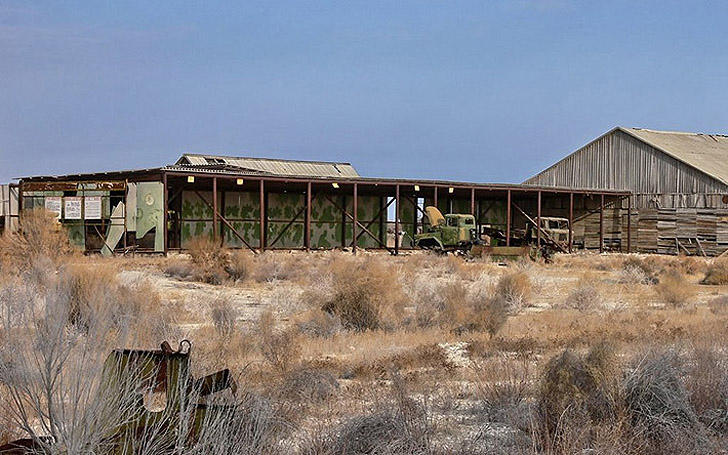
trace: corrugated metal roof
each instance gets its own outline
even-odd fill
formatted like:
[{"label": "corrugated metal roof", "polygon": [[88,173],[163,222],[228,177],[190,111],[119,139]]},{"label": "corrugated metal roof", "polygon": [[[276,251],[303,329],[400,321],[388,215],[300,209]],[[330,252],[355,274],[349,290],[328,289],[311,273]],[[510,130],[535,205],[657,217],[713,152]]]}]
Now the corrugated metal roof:
[{"label": "corrugated metal roof", "polygon": [[233,166],[240,169],[264,173],[269,175],[288,176],[326,177],[347,178],[359,177],[358,173],[350,163],[327,162],[317,161],[303,161],[245,157],[236,157],[212,155],[190,154],[185,154],[174,164],[179,165],[193,165],[197,166],[220,165]]},{"label": "corrugated metal roof", "polygon": [[618,127],[623,131],[682,162],[728,185],[728,136],[722,135],[682,132],[661,131],[637,128]]}]

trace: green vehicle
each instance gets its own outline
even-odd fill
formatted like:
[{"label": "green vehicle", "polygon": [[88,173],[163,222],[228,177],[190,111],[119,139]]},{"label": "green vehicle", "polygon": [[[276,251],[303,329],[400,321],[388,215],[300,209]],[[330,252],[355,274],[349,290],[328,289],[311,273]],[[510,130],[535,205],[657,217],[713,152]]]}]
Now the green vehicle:
[{"label": "green vehicle", "polygon": [[475,222],[475,216],[468,214],[450,214],[444,215],[435,207],[429,206],[424,209],[430,223],[423,233],[415,235],[414,244],[419,248],[445,252],[452,251],[469,251],[473,245],[480,243]]}]

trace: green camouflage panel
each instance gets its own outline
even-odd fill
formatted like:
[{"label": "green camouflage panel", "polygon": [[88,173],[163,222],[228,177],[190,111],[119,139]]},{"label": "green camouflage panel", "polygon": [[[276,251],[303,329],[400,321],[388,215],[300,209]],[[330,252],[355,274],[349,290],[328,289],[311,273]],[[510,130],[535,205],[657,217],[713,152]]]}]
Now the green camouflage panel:
[{"label": "green camouflage panel", "polygon": [[[295,193],[271,193],[267,194],[268,206],[267,210],[268,220],[267,242],[269,247],[284,232],[272,247],[277,248],[300,248],[304,246],[305,215],[305,194]],[[253,192],[220,192],[218,203],[224,217],[251,246],[258,248],[260,235],[259,222],[259,193]],[[343,225],[343,216],[340,210],[323,196],[319,195],[313,199],[311,210],[311,248],[327,248],[340,247],[342,243]],[[182,248],[186,248],[191,238],[198,236],[213,236],[212,209],[193,191],[183,191],[182,195],[181,234]],[[369,225],[380,210],[379,196],[359,196],[358,213],[359,220],[374,236],[379,236],[379,222],[375,221]],[[226,247],[244,247],[243,242],[221,221],[221,229]],[[353,209],[353,200],[351,196],[333,195],[329,196],[340,206],[345,206],[350,214]],[[364,232],[359,237],[358,246],[365,248],[378,247],[379,243]],[[352,240],[352,221],[347,217],[345,226],[348,246]],[[212,202],[212,193],[200,191],[200,195],[208,202]],[[285,228],[299,212],[299,216],[286,230]]]},{"label": "green camouflage panel", "polygon": [[235,231],[223,224],[222,229],[224,241],[226,246],[236,248],[244,247],[244,243],[240,239],[236,233],[243,237],[251,246],[255,248],[259,247],[260,240],[260,230],[259,226],[260,206],[259,194],[256,192],[224,192],[222,209],[222,213],[225,218],[233,227]]},{"label": "green camouflage panel", "polygon": [[[267,233],[267,243],[269,247],[276,248],[302,248],[304,244],[305,212],[305,195],[293,193],[269,193],[267,201],[268,205],[267,214],[268,218]],[[290,224],[294,217],[296,218],[294,222]]]},{"label": "green camouflage panel", "polygon": [[[181,248],[188,248],[189,242],[192,238],[205,236],[211,238],[213,234],[213,211],[205,202],[212,204],[212,191],[183,191],[181,197],[182,210],[181,213]],[[218,204],[220,204],[222,194],[218,194]]]}]

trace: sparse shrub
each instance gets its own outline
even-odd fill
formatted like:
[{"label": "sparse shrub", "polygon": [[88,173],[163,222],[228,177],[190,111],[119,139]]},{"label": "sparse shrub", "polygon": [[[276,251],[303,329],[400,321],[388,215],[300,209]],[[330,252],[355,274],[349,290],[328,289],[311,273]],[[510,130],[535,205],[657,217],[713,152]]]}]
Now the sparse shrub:
[{"label": "sparse shrub", "polygon": [[501,353],[486,365],[476,366],[477,379],[475,383],[478,393],[478,397],[482,402],[484,415],[484,419],[490,421],[511,424],[520,429],[528,429],[532,418],[529,402],[531,391],[531,370],[529,361],[522,359],[513,359]]},{"label": "sparse shrub", "polygon": [[18,233],[6,232],[0,236],[0,265],[5,262],[8,267],[25,269],[24,268],[33,266],[42,258],[50,259],[55,265],[60,260],[72,254],[76,251],[71,244],[67,233],[62,226],[56,219],[55,215],[43,209],[24,210]]},{"label": "sparse shrub", "polygon": [[319,295],[309,296],[315,301],[319,301],[321,310],[339,317],[345,328],[360,331],[392,327],[401,320],[404,303],[404,295],[394,270],[380,260],[367,259],[361,260],[339,258],[332,262],[331,269],[332,284],[331,289],[326,295]]},{"label": "sparse shrub", "polygon": [[693,285],[685,279],[684,275],[674,268],[666,272],[661,278],[655,289],[658,294],[665,302],[674,307],[683,307],[695,296],[696,292]]},{"label": "sparse shrub", "polygon": [[258,340],[258,347],[264,359],[270,363],[274,368],[280,372],[289,371],[294,362],[297,360],[300,354],[300,347],[295,341],[296,334],[291,330],[286,330],[276,329],[274,314],[268,311],[261,315],[256,327],[256,336]]},{"label": "sparse shrub", "polygon": [[253,273],[254,279],[259,282],[269,282],[281,280],[289,280],[295,278],[300,271],[297,265],[297,260],[295,256],[287,253],[277,252],[266,252],[255,257],[255,269]]},{"label": "sparse shrub", "polygon": [[694,275],[698,273],[705,272],[706,268],[706,262],[703,260],[694,256],[684,256],[680,255],[682,256],[678,256],[676,266],[683,273],[689,275]]},{"label": "sparse shrub", "polygon": [[597,279],[589,275],[583,275],[569,294],[565,301],[565,307],[582,311],[590,311],[600,307],[603,303],[603,298],[599,289]]},{"label": "sparse shrub", "polygon": [[705,346],[698,346],[691,351],[687,364],[686,387],[688,394],[689,400],[700,421],[711,428],[722,431],[728,430],[728,360],[720,350]]},{"label": "sparse shrub", "polygon": [[349,418],[331,433],[319,436],[309,447],[305,447],[302,454],[359,455],[372,454],[391,455],[403,454],[412,455],[428,455],[432,453],[430,437],[432,431],[427,410],[424,406],[414,401],[407,393],[401,379],[394,377],[392,396],[375,404],[371,412]]},{"label": "sparse shrub", "polygon": [[237,321],[237,313],[229,299],[221,296],[216,299],[213,303],[210,313],[211,318],[218,335],[227,338],[234,332]]},{"label": "sparse shrub", "polygon": [[728,258],[718,258],[709,263],[705,276],[701,282],[701,284],[712,285],[724,285],[728,284]]},{"label": "sparse shrub", "polygon": [[339,386],[338,382],[334,376],[328,371],[305,365],[294,369],[285,375],[284,380],[279,392],[284,398],[291,399],[303,402],[317,402],[325,400],[329,398],[338,390]]},{"label": "sparse shrub", "polygon": [[531,298],[532,287],[530,277],[526,271],[521,270],[503,274],[496,284],[496,294],[503,298],[513,308],[519,309],[529,303]]},{"label": "sparse shrub", "polygon": [[728,295],[723,295],[717,297],[713,299],[708,303],[708,307],[711,313],[718,315],[724,315],[728,314]]},{"label": "sparse shrub", "polygon": [[225,268],[229,259],[226,251],[220,243],[207,236],[199,236],[189,240],[188,250],[192,263],[196,266],[194,276],[194,280],[212,284],[221,284],[225,277]]},{"label": "sparse shrub", "polygon": [[616,356],[611,345],[601,344],[593,347],[584,358],[570,350],[566,350],[561,354],[552,358],[547,364],[540,382],[538,405],[543,434],[547,441],[558,441],[562,436],[562,422],[568,421],[597,422],[607,421],[616,415],[618,403],[618,372]]},{"label": "sparse shrub", "polygon": [[657,274],[658,272],[654,264],[652,263],[634,256],[629,256],[623,263],[619,276],[619,280],[621,283],[632,284],[654,284],[658,282]]},{"label": "sparse shrub", "polygon": [[[655,448],[660,448],[667,453],[702,453],[707,445],[705,434],[691,405],[681,379],[683,371],[678,355],[673,351],[668,350],[663,352],[654,351],[638,357],[628,372],[624,380],[625,405],[633,425],[641,432],[647,436]],[[675,450],[682,445],[686,445],[681,451]]]},{"label": "sparse shrub", "polygon": [[301,315],[296,323],[299,332],[308,336],[326,338],[331,338],[342,330],[342,324],[339,317],[316,308]]},{"label": "sparse shrub", "polygon": [[190,262],[185,260],[177,259],[171,259],[164,269],[165,276],[173,277],[178,278],[182,280],[186,280],[191,279],[197,274],[196,267]]},{"label": "sparse shrub", "polygon": [[506,298],[500,295],[495,295],[487,299],[473,304],[473,319],[477,327],[487,332],[491,338],[504,326],[507,321],[510,314],[511,303],[506,300]]},{"label": "sparse shrub", "polygon": [[249,253],[241,251],[236,251],[231,253],[225,270],[234,281],[244,281],[252,275],[253,267],[253,259]]}]

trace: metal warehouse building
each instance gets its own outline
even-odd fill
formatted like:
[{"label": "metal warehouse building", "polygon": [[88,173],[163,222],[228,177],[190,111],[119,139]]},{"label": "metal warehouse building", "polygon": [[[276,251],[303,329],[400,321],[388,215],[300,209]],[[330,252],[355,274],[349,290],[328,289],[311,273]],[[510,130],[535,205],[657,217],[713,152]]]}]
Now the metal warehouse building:
[{"label": "metal warehouse building", "polygon": [[661,131],[636,128],[616,127],[582,147],[547,169],[523,183],[544,186],[623,190],[633,192],[634,209],[629,217],[623,204],[610,208],[605,216],[621,226],[610,230],[626,235],[621,227],[630,224],[637,249],[645,252],[705,254],[712,255],[728,250],[728,137],[722,135]]},{"label": "metal warehouse building", "polygon": [[[176,163],[159,168],[74,175],[26,177],[19,181],[18,192],[20,211],[41,207],[53,212],[68,230],[73,242],[87,251],[99,251],[106,254],[134,251],[163,253],[185,249],[194,237],[209,236],[232,248],[248,248],[255,251],[270,249],[385,249],[395,254],[411,246],[414,235],[422,230],[426,220],[423,207],[435,204],[443,213],[472,213],[478,226],[500,229],[505,233],[503,244],[509,244],[512,231],[525,228],[527,223],[538,224],[541,217],[554,216],[568,218],[583,238],[590,238],[587,247],[602,249],[607,221],[604,216],[604,207],[628,204],[629,191],[608,189],[588,190],[540,185],[494,184],[412,179],[384,179],[361,177],[350,163],[318,162],[185,154]],[[579,240],[572,231],[566,250],[571,250]],[[631,242],[628,235],[620,248],[628,250]],[[586,220],[600,220],[587,226]]]}]

